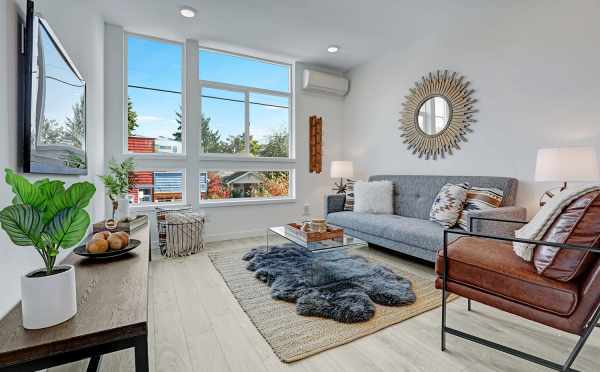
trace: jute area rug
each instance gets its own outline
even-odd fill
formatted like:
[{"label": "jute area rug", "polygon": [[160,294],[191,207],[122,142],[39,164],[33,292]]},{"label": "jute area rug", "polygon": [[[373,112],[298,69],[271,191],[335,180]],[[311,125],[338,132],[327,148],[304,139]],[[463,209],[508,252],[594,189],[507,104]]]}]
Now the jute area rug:
[{"label": "jute area rug", "polygon": [[254,273],[245,269],[247,262],[240,258],[250,248],[212,251],[207,253],[215,267],[220,273],[237,301],[280,360],[287,363],[303,359],[321,352],[347,343],[441,306],[441,291],[435,289],[433,278],[422,276],[410,271],[409,265],[396,258],[388,259],[368,247],[347,250],[347,254],[359,254],[367,257],[370,262],[382,264],[412,282],[413,288],[417,296],[417,301],[412,305],[396,307],[376,305],[376,313],[372,319],[362,323],[346,324],[318,317],[306,317],[295,314],[295,304],[271,299],[271,288],[254,277]]}]

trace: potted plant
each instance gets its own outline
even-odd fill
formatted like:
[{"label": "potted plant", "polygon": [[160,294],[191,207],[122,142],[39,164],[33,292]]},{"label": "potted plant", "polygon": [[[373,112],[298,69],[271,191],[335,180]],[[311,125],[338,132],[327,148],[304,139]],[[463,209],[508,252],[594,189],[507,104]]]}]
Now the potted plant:
[{"label": "potted plant", "polygon": [[83,209],[88,205],[96,190],[94,185],[88,182],[78,182],[65,189],[64,181],[44,179],[31,183],[25,177],[15,174],[11,169],[5,169],[6,183],[12,187],[12,191],[15,195],[10,206],[5,207],[0,213],[0,224],[13,243],[19,246],[31,246],[39,253],[46,267],[28,273],[21,278],[21,287],[23,326],[28,329],[36,329],[48,327],[65,321],[74,316],[77,310],[75,276],[74,267],[70,265],[55,265],[60,248],[66,249],[74,246],[82,240],[86,233],[90,224],[90,215]]},{"label": "potted plant", "polygon": [[106,194],[112,202],[112,220],[111,222],[116,224],[116,218],[117,210],[119,210],[119,220],[129,220],[129,202],[126,196],[128,191],[135,186],[134,183],[134,179],[131,175],[135,168],[135,163],[132,158],[128,158],[118,164],[114,159],[110,160],[108,166],[109,170],[109,174],[100,177],[105,187]]}]

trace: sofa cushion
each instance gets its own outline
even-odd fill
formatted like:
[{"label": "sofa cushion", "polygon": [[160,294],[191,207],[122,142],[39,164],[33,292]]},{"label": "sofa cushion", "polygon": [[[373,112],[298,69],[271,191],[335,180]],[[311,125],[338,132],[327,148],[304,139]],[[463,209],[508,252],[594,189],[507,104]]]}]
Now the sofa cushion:
[{"label": "sofa cushion", "polygon": [[435,222],[413,218],[391,215],[374,214],[353,212],[338,212],[329,214],[327,218],[328,223],[360,232],[380,237],[425,249],[435,251],[441,247],[443,243],[443,227]]},{"label": "sofa cushion", "polygon": [[469,183],[453,184],[448,183],[443,186],[435,199],[431,209],[429,219],[447,228],[452,227],[457,223],[467,197],[467,191],[470,187]]},{"label": "sofa cushion", "polygon": [[[600,191],[594,191],[581,196],[569,204],[554,221],[549,229],[544,235],[543,240],[553,242],[595,247],[600,244]],[[569,281],[574,279],[584,272],[588,270],[596,256],[590,252],[566,249],[541,245],[536,247],[534,255],[534,264],[538,272],[547,277],[562,281]]]},{"label": "sofa cushion", "polygon": [[[574,312],[578,302],[578,287],[572,282],[561,282],[539,275],[532,264],[524,261],[514,254],[511,245],[497,241],[470,237],[461,237],[448,246],[448,278],[455,282],[498,296],[542,310],[562,316],[568,316]],[[443,270],[443,250],[439,250],[436,262],[436,273],[441,277]]]},{"label": "sofa cushion", "polygon": [[470,224],[470,215],[482,211],[498,208],[502,205],[503,195],[503,190],[496,188],[488,188],[473,186],[468,189],[466,199],[457,224],[464,230],[469,230]]},{"label": "sofa cushion", "polygon": [[354,211],[366,213],[391,214],[393,213],[393,183],[390,181],[376,181],[372,182],[358,181],[354,184],[354,192],[355,196],[354,205]]}]

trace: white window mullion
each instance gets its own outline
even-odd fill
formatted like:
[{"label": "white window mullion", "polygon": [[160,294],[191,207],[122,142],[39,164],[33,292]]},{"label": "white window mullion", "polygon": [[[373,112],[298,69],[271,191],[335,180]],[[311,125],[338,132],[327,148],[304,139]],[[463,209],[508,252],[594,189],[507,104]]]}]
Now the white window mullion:
[{"label": "white window mullion", "polygon": [[245,150],[244,148],[245,155],[250,156],[250,117],[249,108],[250,110],[249,101],[249,93],[247,90],[244,92],[245,98],[245,131],[244,136],[245,146]]}]

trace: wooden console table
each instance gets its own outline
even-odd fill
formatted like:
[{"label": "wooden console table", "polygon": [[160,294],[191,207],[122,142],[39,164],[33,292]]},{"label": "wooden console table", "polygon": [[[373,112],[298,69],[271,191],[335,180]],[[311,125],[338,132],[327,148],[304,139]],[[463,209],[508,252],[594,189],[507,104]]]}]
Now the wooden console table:
[{"label": "wooden console table", "polygon": [[143,243],[129,254],[114,259],[92,261],[73,254],[68,256],[62,263],[75,265],[77,287],[78,311],[75,317],[61,324],[41,330],[26,330],[22,327],[21,308],[20,302],[0,322],[0,371],[34,371],[89,358],[88,371],[97,371],[103,354],[134,347],[136,372],[148,372],[148,275],[150,248],[149,226],[132,233],[132,237],[139,240]]}]

